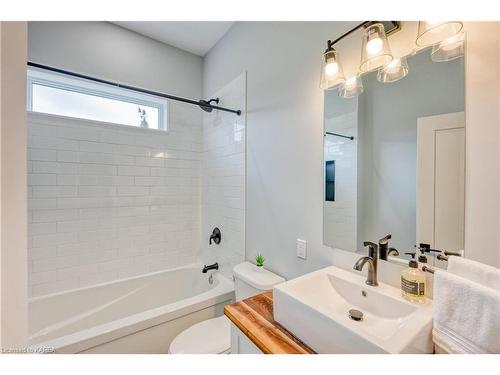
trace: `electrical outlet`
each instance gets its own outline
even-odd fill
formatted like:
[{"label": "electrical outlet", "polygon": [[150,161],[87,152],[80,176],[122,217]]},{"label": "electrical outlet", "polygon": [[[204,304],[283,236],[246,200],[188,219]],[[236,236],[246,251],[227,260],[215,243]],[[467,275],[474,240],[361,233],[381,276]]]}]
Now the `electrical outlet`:
[{"label": "electrical outlet", "polygon": [[297,239],[296,246],[297,257],[304,259],[306,259],[307,255],[307,240]]}]

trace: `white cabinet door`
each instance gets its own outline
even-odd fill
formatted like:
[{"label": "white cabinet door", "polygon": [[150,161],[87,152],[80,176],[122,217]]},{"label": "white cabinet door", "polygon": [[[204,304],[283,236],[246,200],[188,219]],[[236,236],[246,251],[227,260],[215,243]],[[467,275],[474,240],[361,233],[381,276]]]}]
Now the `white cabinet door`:
[{"label": "white cabinet door", "polygon": [[231,354],[263,354],[263,352],[254,344],[248,338],[244,333],[240,331],[238,327],[231,322]]}]

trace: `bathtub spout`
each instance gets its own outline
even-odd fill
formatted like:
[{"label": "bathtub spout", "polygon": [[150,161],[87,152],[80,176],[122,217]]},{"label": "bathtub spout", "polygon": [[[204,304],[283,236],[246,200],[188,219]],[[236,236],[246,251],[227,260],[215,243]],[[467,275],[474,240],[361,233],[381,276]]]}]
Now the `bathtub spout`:
[{"label": "bathtub spout", "polygon": [[218,270],[219,268],[217,261],[216,263],[215,263],[211,265],[205,265],[202,270],[202,273],[206,273],[210,270]]}]

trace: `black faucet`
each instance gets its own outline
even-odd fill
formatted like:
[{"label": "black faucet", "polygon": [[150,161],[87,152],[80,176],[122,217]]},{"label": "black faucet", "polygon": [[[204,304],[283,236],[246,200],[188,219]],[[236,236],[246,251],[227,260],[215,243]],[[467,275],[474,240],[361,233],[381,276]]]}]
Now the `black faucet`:
[{"label": "black faucet", "polygon": [[393,255],[391,256],[399,256],[399,251],[395,248],[392,247],[388,248],[388,250],[387,255],[389,256]]},{"label": "black faucet", "polygon": [[209,239],[209,245],[213,244],[212,243],[212,241],[216,243],[214,244],[219,244],[221,241],[221,232],[218,227],[214,228],[212,234]]},{"label": "black faucet", "polygon": [[388,254],[388,249],[389,239],[393,238],[391,234],[387,234],[387,235],[379,240],[379,258],[382,260],[387,260]]},{"label": "black faucet", "polygon": [[207,265],[204,266],[202,270],[202,273],[206,273],[210,270],[218,270],[219,268],[217,261],[216,263],[212,264],[207,266]]},{"label": "black faucet", "polygon": [[378,245],[371,242],[365,241],[363,246],[368,246],[369,252],[368,251],[369,256],[360,258],[355,264],[353,268],[356,270],[361,271],[364,265],[368,263],[368,273],[366,283],[368,285],[374,286],[378,286],[378,277],[377,273],[378,267],[377,268],[378,262]]}]

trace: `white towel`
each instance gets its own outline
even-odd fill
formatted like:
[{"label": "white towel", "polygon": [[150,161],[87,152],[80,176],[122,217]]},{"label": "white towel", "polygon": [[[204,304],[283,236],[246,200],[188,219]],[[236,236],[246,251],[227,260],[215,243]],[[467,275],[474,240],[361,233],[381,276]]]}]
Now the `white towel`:
[{"label": "white towel", "polygon": [[451,353],[500,353],[500,292],[493,289],[445,271],[437,270],[434,275],[434,285],[433,308],[434,320],[433,337],[435,344]]},{"label": "white towel", "polygon": [[471,260],[456,256],[450,256],[448,259],[447,271],[451,273],[462,277],[491,288],[497,291],[500,291],[500,269],[481,263]]}]

